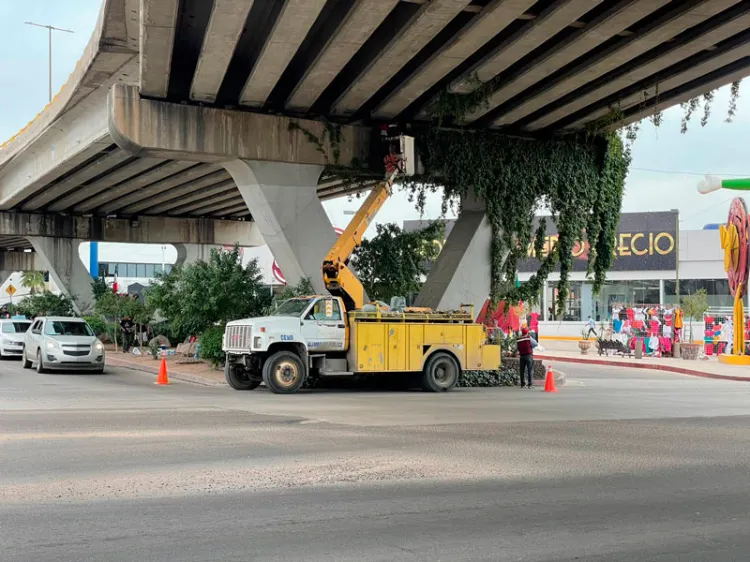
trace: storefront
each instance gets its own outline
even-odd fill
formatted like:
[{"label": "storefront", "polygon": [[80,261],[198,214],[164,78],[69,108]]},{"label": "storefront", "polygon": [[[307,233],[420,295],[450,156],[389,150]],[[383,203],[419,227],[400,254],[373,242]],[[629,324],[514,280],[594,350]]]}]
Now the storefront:
[{"label": "storefront", "polygon": [[[622,213],[616,240],[615,261],[599,294],[594,294],[592,282],[585,277],[589,250],[586,244],[578,244],[573,248],[574,268],[570,275],[570,290],[562,314],[556,313],[558,271],[551,274],[537,304],[530,306],[530,312],[538,312],[542,319],[539,328],[542,337],[578,337],[589,315],[599,323],[608,321],[616,305],[637,306],[675,305],[676,301],[676,285],[679,276],[680,295],[691,294],[702,288],[707,290],[709,305],[713,308],[732,307],[733,303],[723,266],[723,253],[720,246],[719,231],[715,229],[678,231],[678,213],[671,212]],[[539,263],[530,247],[529,258],[519,263],[519,282],[526,282],[537,271]],[[549,251],[556,239],[556,228],[549,220],[547,226],[548,238],[545,251]],[[411,230],[425,224],[418,221],[406,221],[403,228]],[[446,239],[453,225],[452,221],[446,221]]]},{"label": "storefront", "polygon": [[[702,288],[707,291],[709,305],[713,308],[732,307],[733,303],[723,266],[723,253],[721,249],[718,230],[677,231],[678,215],[674,212],[622,214],[617,236],[614,263],[600,292],[594,295],[592,282],[586,279],[587,251],[577,246],[574,250],[574,270],[571,274],[570,292],[562,316],[556,313],[554,304],[557,296],[556,284],[560,273],[551,274],[539,302],[530,308],[539,312],[544,321],[540,325],[540,333],[544,336],[578,337],[585,321],[591,316],[599,323],[608,321],[612,316],[612,309],[622,305],[640,307],[675,304],[677,283],[679,278],[680,295],[691,294]],[[539,263],[531,254],[529,259],[519,264],[519,280],[524,283],[534,274]],[[555,232],[554,225],[548,225],[548,232]]]}]

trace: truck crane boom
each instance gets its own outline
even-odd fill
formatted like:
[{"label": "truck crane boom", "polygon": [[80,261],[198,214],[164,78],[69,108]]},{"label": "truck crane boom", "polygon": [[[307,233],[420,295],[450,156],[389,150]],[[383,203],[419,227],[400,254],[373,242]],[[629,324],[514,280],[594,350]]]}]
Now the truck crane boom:
[{"label": "truck crane boom", "polygon": [[354,250],[360,246],[365,232],[373,219],[385,202],[391,196],[393,182],[399,171],[397,167],[391,172],[386,180],[375,187],[358,210],[343,233],[339,237],[324,260],[322,268],[323,277],[326,288],[332,295],[341,297],[347,311],[361,309],[364,304],[365,292],[362,284],[348,266],[349,259]]}]

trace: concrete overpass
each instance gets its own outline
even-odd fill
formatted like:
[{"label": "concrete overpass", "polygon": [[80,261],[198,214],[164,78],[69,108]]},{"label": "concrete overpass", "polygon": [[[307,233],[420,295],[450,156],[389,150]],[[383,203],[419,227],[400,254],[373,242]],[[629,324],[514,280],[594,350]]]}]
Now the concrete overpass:
[{"label": "concrete overpass", "polygon": [[[253,221],[290,280],[309,274],[317,285],[320,259],[334,236],[319,199],[345,194],[351,187],[322,173],[326,164],[350,165],[371,160],[373,128],[384,123],[416,123],[427,118],[426,108],[442,90],[468,94],[482,83],[491,89],[488,104],[464,119],[470,128],[490,127],[521,135],[565,134],[582,128],[619,105],[624,125],[750,74],[750,0],[105,0],[92,40],[64,88],[43,112],[0,150],[0,211],[102,217],[189,217]],[[448,240],[458,264],[484,228],[480,225],[464,229],[468,240]],[[341,124],[339,142],[315,146],[310,137],[325,138],[325,121]],[[449,273],[444,286],[459,281]]]}]

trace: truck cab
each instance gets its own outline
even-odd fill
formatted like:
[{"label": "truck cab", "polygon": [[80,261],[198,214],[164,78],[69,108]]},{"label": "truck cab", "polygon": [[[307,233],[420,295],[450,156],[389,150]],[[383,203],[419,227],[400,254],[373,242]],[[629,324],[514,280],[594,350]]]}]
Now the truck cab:
[{"label": "truck cab", "polygon": [[227,356],[225,374],[229,385],[238,390],[254,389],[263,381],[273,392],[295,392],[303,382],[311,368],[326,368],[325,359],[329,354],[333,360],[342,359],[348,348],[348,330],[346,312],[341,298],[330,296],[304,296],[283,301],[270,316],[237,320],[228,323],[224,334],[223,348]]}]

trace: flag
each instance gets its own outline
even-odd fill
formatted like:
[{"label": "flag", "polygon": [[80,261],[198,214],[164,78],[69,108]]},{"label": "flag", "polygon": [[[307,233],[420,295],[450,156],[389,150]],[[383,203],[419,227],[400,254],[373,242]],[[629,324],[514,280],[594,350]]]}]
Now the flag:
[{"label": "flag", "polygon": [[118,272],[118,268],[119,267],[115,266],[114,274],[114,278],[112,286],[113,293],[116,294],[118,293],[118,283],[117,278]]}]

